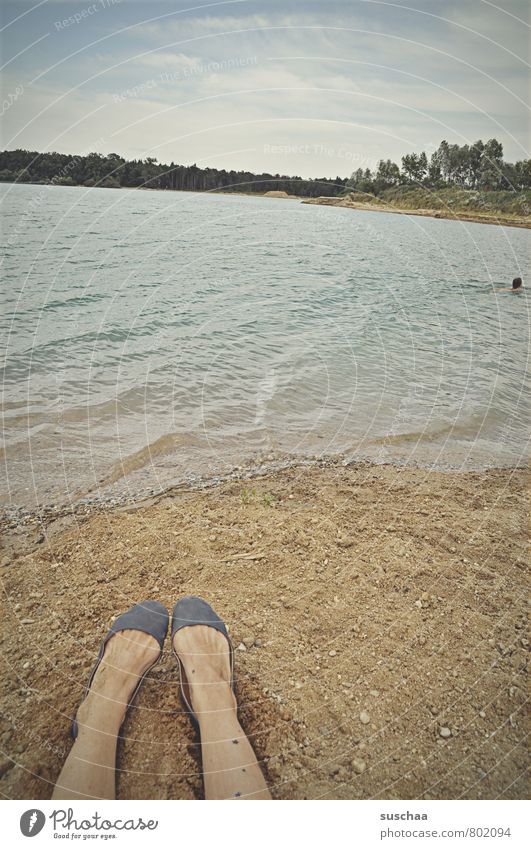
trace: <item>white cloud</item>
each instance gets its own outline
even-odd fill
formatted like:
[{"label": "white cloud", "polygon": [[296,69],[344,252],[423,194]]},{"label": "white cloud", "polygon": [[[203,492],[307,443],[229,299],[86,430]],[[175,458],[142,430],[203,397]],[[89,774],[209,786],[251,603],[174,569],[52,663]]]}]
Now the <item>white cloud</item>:
[{"label": "white cloud", "polygon": [[197,56],[193,56],[178,52],[162,51],[156,51],[139,57],[139,64],[149,68],[157,68],[167,70],[178,70],[202,65],[202,60]]},{"label": "white cloud", "polygon": [[[104,47],[89,29],[75,31],[87,41],[77,49],[66,39],[57,42],[63,52],[54,59],[61,64],[24,93],[4,116],[4,144],[84,153],[100,137],[102,153],[113,150],[127,156],[154,154],[164,161],[211,163],[218,166],[324,175],[348,174],[351,159],[391,157],[398,160],[406,151],[436,145],[442,137],[461,142],[496,136],[503,141],[509,159],[525,156],[527,112],[517,98],[526,98],[528,82],[519,62],[506,51],[467,31],[473,9],[479,31],[514,51],[523,51],[524,28],[506,15],[483,4],[430,3],[428,7],[449,20],[445,22],[383,3],[321,4],[300,0],[297,13],[287,13],[278,2],[264,3],[254,15],[247,11],[253,4],[234,4],[228,12],[184,15],[140,25],[106,41]],[[290,145],[301,153],[278,155],[265,146]],[[41,57],[31,57],[44,70]],[[74,58],[60,61],[73,52]]]}]

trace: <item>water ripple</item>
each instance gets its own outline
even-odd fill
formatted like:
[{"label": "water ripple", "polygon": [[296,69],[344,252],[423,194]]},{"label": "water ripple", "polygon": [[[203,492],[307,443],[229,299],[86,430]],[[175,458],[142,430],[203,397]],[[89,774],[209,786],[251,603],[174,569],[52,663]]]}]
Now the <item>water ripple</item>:
[{"label": "water ripple", "polygon": [[268,203],[267,199],[176,193],[64,189],[60,187],[0,186],[5,201],[8,250],[5,255],[0,332],[3,342],[1,379],[7,499],[21,503],[57,496],[59,461],[63,494],[100,484],[131,456],[131,474],[155,486],[175,482],[181,475],[226,467],[266,451],[301,457],[341,452],[351,459],[479,468],[523,462],[528,438],[529,299],[526,291],[519,296],[491,291],[529,267],[531,234],[524,230],[402,216]]}]

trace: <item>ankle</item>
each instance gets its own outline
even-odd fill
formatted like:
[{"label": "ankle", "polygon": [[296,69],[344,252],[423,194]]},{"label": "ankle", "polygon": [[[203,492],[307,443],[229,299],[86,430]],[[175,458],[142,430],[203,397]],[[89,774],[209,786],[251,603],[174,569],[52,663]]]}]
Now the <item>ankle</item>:
[{"label": "ankle", "polygon": [[225,716],[231,714],[236,715],[237,711],[237,703],[235,695],[229,682],[221,680],[202,684],[195,684],[190,687],[190,694],[193,708],[200,723],[204,717]]},{"label": "ankle", "polygon": [[112,695],[104,695],[90,691],[80,705],[77,712],[76,719],[80,736],[86,733],[94,734],[98,732],[107,735],[117,735],[125,717],[127,705],[122,699],[117,699]]}]

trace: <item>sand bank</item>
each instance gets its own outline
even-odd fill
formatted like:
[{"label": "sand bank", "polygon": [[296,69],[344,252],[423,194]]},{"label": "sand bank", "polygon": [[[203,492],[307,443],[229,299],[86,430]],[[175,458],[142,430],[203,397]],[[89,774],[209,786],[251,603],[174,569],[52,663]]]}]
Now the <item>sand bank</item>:
[{"label": "sand bank", "polygon": [[468,222],[499,225],[531,229],[531,216],[521,217],[473,212],[470,213],[450,210],[415,209],[399,208],[382,203],[367,203],[352,201],[346,198],[319,197],[315,198],[302,200],[302,204],[312,204],[332,206],[364,211],[382,212],[464,221]]},{"label": "sand bank", "polygon": [[[237,685],[243,726],[252,737],[275,798],[525,798],[525,614],[526,472],[506,470],[475,474],[439,473],[387,466],[337,467],[290,469],[250,481],[231,481],[202,492],[173,492],[148,503],[57,519],[41,528],[34,523],[5,529],[1,564],[6,600],[2,718],[2,793],[9,798],[48,798],[70,744],[69,726],[100,642],[113,617],[141,598],[157,598],[170,607],[182,593],[204,595],[227,620],[236,648]],[[199,798],[202,793],[197,744],[190,720],[181,713],[174,658],[168,652],[146,681],[124,727],[118,786],[120,798]]]}]

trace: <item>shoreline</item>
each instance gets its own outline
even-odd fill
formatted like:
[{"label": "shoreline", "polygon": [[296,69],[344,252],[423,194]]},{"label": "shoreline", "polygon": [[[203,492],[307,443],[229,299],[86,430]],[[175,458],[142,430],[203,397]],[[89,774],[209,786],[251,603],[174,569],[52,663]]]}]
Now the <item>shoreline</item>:
[{"label": "shoreline", "polygon": [[[48,798],[70,745],[69,726],[101,640],[113,617],[140,598],[155,597],[170,608],[181,594],[198,594],[208,599],[228,623],[235,646],[241,722],[252,739],[275,798],[521,798],[527,755],[522,741],[525,703],[525,602],[527,469],[511,469],[461,473],[372,464],[289,467],[249,480],[230,480],[206,489],[169,491],[148,501],[54,519],[40,527],[10,528],[3,534],[2,575],[5,588],[7,669],[2,726],[4,791],[8,798]],[[121,747],[118,798],[201,798],[202,784],[192,726],[180,709],[175,662],[169,652],[144,683],[136,709],[128,713]]]},{"label": "shoreline", "polygon": [[[331,206],[352,209],[358,211],[383,212],[393,214],[410,215],[440,219],[527,229],[531,229],[531,217],[515,217],[474,212],[453,211],[449,210],[400,208],[379,203],[364,203],[351,201],[340,197],[324,197],[308,198],[304,196],[264,192],[225,191],[221,189],[214,189],[202,191],[153,188],[143,186],[135,187],[120,186],[114,187],[73,185],[75,186],[59,186],[63,188],[105,188],[111,191],[120,190],[194,194],[253,197],[267,198],[273,200],[298,200],[301,204]],[[12,182],[2,181],[5,185],[56,186],[52,183]]]},{"label": "shoreline", "polygon": [[322,197],[323,198],[306,199],[302,200],[302,204],[331,206],[361,211],[382,212],[394,214],[412,215],[447,220],[451,220],[502,226],[508,226],[527,229],[531,229],[531,218],[509,217],[502,214],[498,215],[445,210],[399,208],[377,203],[363,203],[342,199]]},{"label": "shoreline", "polygon": [[[112,487],[106,484],[73,494],[70,500],[58,503],[54,500],[34,506],[0,504],[0,529],[24,528],[30,524],[43,526],[58,519],[66,517],[86,517],[96,512],[107,512],[116,509],[133,509],[182,493],[191,493],[208,491],[229,483],[252,483],[268,476],[291,471],[310,469],[329,470],[351,468],[361,469],[384,468],[400,470],[409,469],[421,472],[461,476],[486,474],[492,472],[506,473],[523,471],[529,468],[529,462],[509,465],[493,465],[480,468],[464,468],[460,465],[440,465],[434,469],[433,464],[393,459],[383,461],[366,458],[347,461],[344,454],[333,454],[321,457],[298,457],[288,456],[271,458],[267,460],[252,458],[226,472],[206,475],[198,474],[161,486],[158,490],[148,487],[124,494],[118,491],[113,492]],[[128,475],[120,476],[119,481],[127,481]]]}]

